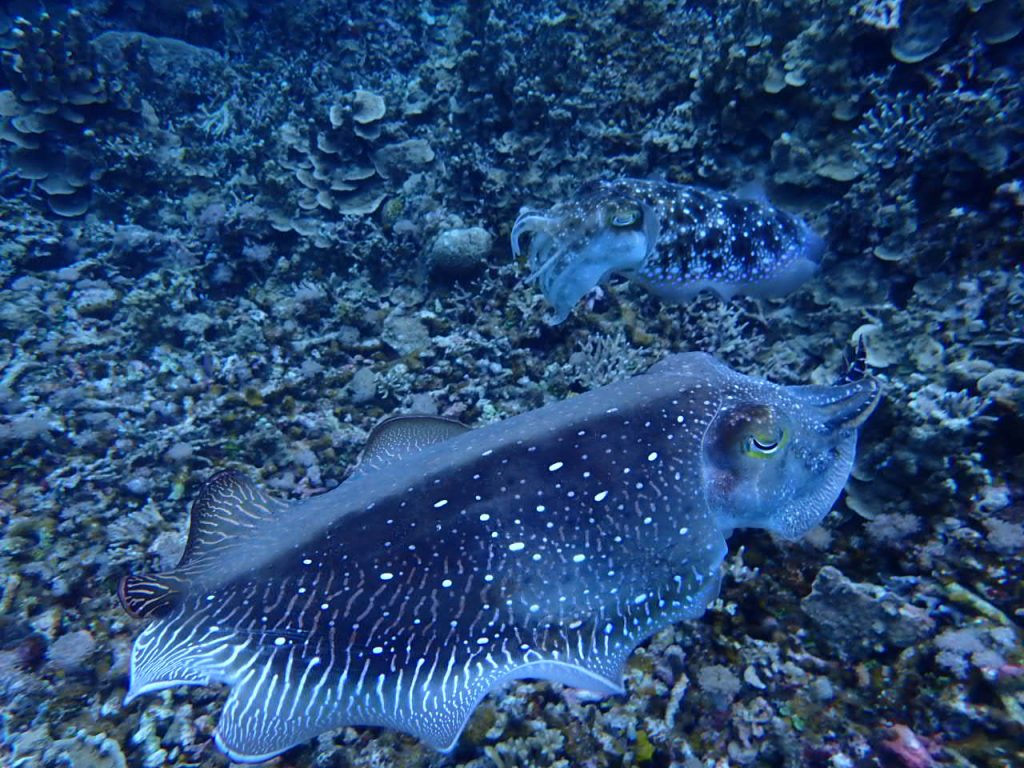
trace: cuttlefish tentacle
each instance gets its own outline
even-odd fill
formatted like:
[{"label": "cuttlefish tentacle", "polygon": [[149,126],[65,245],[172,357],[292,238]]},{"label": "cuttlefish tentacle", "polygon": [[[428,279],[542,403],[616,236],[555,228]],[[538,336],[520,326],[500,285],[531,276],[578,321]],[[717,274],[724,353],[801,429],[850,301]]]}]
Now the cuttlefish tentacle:
[{"label": "cuttlefish tentacle", "polygon": [[559,220],[555,217],[532,211],[524,211],[516,220],[511,233],[512,250],[515,257],[519,258],[523,251],[523,239],[528,237],[529,263],[532,270],[525,280],[530,282],[538,280],[553,265],[559,254],[556,244],[555,230]]}]

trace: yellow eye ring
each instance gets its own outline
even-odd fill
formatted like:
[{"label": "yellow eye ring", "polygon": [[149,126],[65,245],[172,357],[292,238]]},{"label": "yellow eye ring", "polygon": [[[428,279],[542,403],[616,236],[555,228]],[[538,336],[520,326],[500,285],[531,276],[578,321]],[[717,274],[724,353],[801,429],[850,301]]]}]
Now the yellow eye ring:
[{"label": "yellow eye ring", "polygon": [[609,222],[612,226],[621,228],[630,226],[635,223],[640,219],[641,213],[636,205],[628,206],[616,207],[609,212]]},{"label": "yellow eye ring", "polygon": [[766,440],[761,437],[749,435],[743,440],[742,446],[744,455],[756,458],[768,458],[777,453],[783,445],[785,441],[785,434],[781,432],[776,440]]}]

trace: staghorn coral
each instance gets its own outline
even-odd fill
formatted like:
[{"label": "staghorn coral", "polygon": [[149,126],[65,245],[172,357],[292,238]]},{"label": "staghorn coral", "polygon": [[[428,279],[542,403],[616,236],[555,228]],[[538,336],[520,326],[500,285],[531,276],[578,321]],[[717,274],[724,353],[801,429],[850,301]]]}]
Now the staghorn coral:
[{"label": "staghorn coral", "polygon": [[[1017,119],[1023,102],[1021,89],[1005,70],[988,64],[974,42],[922,72],[916,88],[909,90],[895,67],[874,77],[871,89],[873,104],[863,115],[853,133],[852,145],[866,174],[855,184],[857,194],[873,198],[872,209],[879,213],[868,226],[883,257],[900,261],[912,254],[926,254],[936,242],[950,242],[943,234],[948,222],[961,230],[955,237],[957,243],[991,241],[996,248],[1005,248],[1012,226],[1010,219],[994,210],[994,220],[984,223],[971,213],[978,199],[985,199],[1001,182],[1013,177],[1015,162],[1011,148],[1024,136],[1024,125]],[[951,175],[935,175],[936,167],[951,164],[955,170]],[[987,184],[991,192],[979,195],[973,185]],[[970,134],[963,131],[965,124],[977,127]]]},{"label": "staghorn coral", "polygon": [[587,336],[579,342],[576,351],[571,353],[565,366],[565,376],[568,382],[584,390],[602,386],[635,374],[648,365],[649,361],[642,351],[629,343],[623,330],[619,328],[613,334],[596,334]]}]

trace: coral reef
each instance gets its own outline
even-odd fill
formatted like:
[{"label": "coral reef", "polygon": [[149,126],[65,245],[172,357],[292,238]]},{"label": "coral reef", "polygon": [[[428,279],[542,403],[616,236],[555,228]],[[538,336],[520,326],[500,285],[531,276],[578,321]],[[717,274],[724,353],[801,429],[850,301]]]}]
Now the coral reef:
[{"label": "coral reef", "polygon": [[83,17],[77,10],[71,10],[63,21],[43,11],[35,23],[19,16],[9,33],[15,44],[0,57],[8,90],[0,91],[0,139],[13,146],[7,154],[7,162],[18,179],[34,182],[33,187],[43,195],[52,211],[63,216],[79,216],[87,210],[90,202],[90,183],[98,179],[104,171],[99,154],[101,136],[118,113],[137,113],[140,107],[138,94],[130,95],[117,80],[108,79],[90,40]]},{"label": "coral reef", "polygon": [[[659,634],[631,658],[626,696],[597,701],[584,692],[524,682],[492,695],[453,754],[442,758],[389,731],[347,728],[289,754],[292,765],[809,765],[957,765],[990,768],[1024,762],[1023,616],[1024,470],[1019,436],[1024,426],[1024,124],[1020,3],[876,0],[702,5],[652,0],[420,3],[81,2],[75,4],[12,2],[0,9],[0,748],[3,765],[222,765],[209,743],[220,701],[215,691],[174,691],[122,707],[128,643],[140,627],[117,608],[113,587],[130,568],[164,569],[179,556],[189,498],[213,471],[232,466],[297,499],[343,480],[373,424],[394,411],[430,411],[479,425],[622,376],[672,351],[706,349],[736,368],[786,382],[835,380],[850,346],[861,339],[886,398],[863,435],[854,480],[823,528],[797,546],[746,531],[735,535],[721,599],[703,619]],[[699,299],[668,307],[624,281],[611,282],[556,328],[506,243],[520,207],[548,207],[591,178],[661,178],[733,191],[759,180],[773,203],[807,220],[829,243],[819,274],[784,301]]]}]

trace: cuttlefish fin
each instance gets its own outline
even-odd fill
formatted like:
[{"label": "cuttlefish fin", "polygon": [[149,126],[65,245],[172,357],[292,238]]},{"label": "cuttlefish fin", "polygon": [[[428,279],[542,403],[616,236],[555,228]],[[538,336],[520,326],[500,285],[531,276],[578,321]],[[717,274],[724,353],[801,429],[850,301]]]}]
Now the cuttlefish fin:
[{"label": "cuttlefish fin", "polygon": [[356,469],[356,474],[361,474],[394,464],[428,447],[448,440],[470,431],[470,428],[453,419],[419,414],[403,414],[388,418],[378,424],[371,432]]},{"label": "cuttlefish fin", "polygon": [[188,580],[172,574],[150,574],[132,575],[122,578],[118,587],[118,597],[125,611],[134,618],[146,618],[164,614],[178,602],[190,589]]},{"label": "cuttlefish fin", "polygon": [[[559,652],[534,651],[531,660],[520,658],[504,665],[492,660],[452,670],[452,666],[434,668],[421,658],[414,670],[405,669],[377,674],[364,682],[361,676],[347,683],[329,675],[331,661],[303,653],[301,646],[291,653],[264,651],[258,658],[236,665],[249,671],[222,676],[232,687],[214,734],[218,745],[232,760],[249,763],[264,761],[325,731],[350,725],[383,726],[408,732],[442,753],[453,750],[477,706],[487,693],[517,679],[540,679],[588,689],[602,695],[623,693],[621,668],[630,648],[602,660],[566,662],[549,657]],[[170,627],[161,633],[171,637]]]},{"label": "cuttlefish fin", "polygon": [[125,610],[133,617],[146,617],[159,615],[175,605],[190,592],[194,584],[221,572],[227,555],[250,538],[255,531],[276,519],[290,507],[289,503],[273,498],[240,472],[229,470],[217,473],[203,485],[190,511],[190,523],[184,551],[175,569],[163,574],[143,574],[124,577],[119,584],[118,595]]}]

